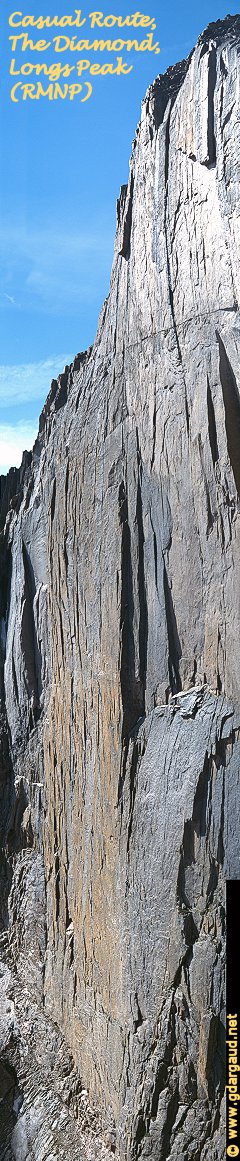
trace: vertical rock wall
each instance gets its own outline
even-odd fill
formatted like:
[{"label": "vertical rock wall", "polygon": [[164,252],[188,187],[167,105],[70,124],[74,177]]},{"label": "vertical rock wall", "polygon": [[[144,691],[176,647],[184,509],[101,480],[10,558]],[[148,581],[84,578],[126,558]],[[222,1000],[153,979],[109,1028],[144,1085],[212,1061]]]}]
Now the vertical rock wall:
[{"label": "vertical rock wall", "polygon": [[240,22],[238,16],[209,27],[189,59],[158,78],[146,95],[132,153],[128,186],[122,188],[117,208],[117,231],[109,297],[103,307],[93,348],[78,358],[53,385],[41,418],[38,441],[11,498],[2,497],[3,519],[10,504],[3,540],[3,634],[7,628],[2,708],[7,722],[11,771],[5,779],[15,811],[11,848],[9,810],[4,825],[9,838],[2,875],[11,875],[11,856],[22,843],[43,845],[46,897],[45,1010],[60,1026],[92,1096],[117,1123],[117,1154],[128,1161],[140,1158],[213,1160],[224,1155],[220,1108],[224,1085],[224,883],[226,876],[239,878],[239,843],[234,824],[238,808],[240,704],[239,637],[240,613],[239,555],[240,423],[239,364],[239,116],[238,107]]}]

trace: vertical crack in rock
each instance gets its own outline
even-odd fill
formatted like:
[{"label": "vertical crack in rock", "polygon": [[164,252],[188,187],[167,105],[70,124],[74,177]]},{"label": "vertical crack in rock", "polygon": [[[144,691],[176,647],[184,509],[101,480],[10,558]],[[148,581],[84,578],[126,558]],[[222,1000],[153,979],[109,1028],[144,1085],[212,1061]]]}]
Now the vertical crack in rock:
[{"label": "vertical crack in rock", "polygon": [[240,496],[240,457],[239,453],[240,443],[240,402],[238,389],[236,379],[231,364],[229,360],[223,340],[218,332],[217,334],[219,349],[219,370],[224,402],[227,444],[228,452],[238,496]]},{"label": "vertical crack in rock", "polygon": [[207,375],[207,401],[208,423],[209,440],[213,465],[214,469],[219,458],[219,452],[218,447],[216,425],[215,414],[212,396],[211,389],[209,381],[209,377]]},{"label": "vertical crack in rock", "polygon": [[51,509],[50,507],[51,513],[51,523],[53,523],[55,513],[56,493],[56,479],[54,478],[52,483],[51,500]]},{"label": "vertical crack in rock", "polygon": [[120,674],[123,710],[123,742],[127,739],[135,720],[134,694],[135,690],[135,654],[133,628],[133,615],[134,611],[131,552],[131,537],[128,516],[128,507],[126,486],[122,480],[119,491],[119,516],[122,533],[121,556],[121,608],[120,621],[121,653]]},{"label": "vertical crack in rock", "polygon": [[163,570],[164,592],[166,616],[168,639],[169,661],[169,679],[171,692],[175,693],[181,690],[181,681],[179,671],[179,663],[181,656],[181,647],[178,635],[176,619],[173,604],[171,590],[169,585],[165,561],[163,557]]},{"label": "vertical crack in rock", "polygon": [[122,765],[118,791],[118,801],[120,801],[124,782],[130,734],[137,720],[145,714],[145,699],[147,656],[148,619],[144,570],[144,543],[141,480],[141,468],[140,455],[138,450],[138,474],[136,508],[136,520],[138,536],[138,570],[137,585],[139,605],[139,676],[136,675],[135,650],[133,625],[134,617],[134,603],[131,548],[131,533],[129,524],[127,494],[126,486],[122,480],[119,490],[119,518],[122,531],[121,556],[121,605],[120,628],[121,650],[120,674],[123,714],[122,741],[123,746],[122,755]]},{"label": "vertical crack in rock", "polygon": [[211,504],[209,486],[206,473],[204,461],[203,447],[202,443],[201,432],[198,436],[198,440],[199,452],[201,461],[202,475],[204,483],[205,494],[206,498],[207,518],[207,536],[212,529],[213,523],[213,517],[211,508]]},{"label": "vertical crack in rock", "polygon": [[17,679],[16,670],[14,658],[14,654],[12,657],[12,667],[13,687],[14,693],[18,709],[20,709],[19,693]]},{"label": "vertical crack in rock", "polygon": [[172,104],[170,100],[168,113],[166,118],[165,131],[165,194],[164,217],[164,224],[166,248],[167,272],[167,276],[169,299],[173,326],[179,358],[179,361],[182,362],[178,334],[174,309],[174,299],[172,285],[170,259],[168,235],[168,187],[169,165],[170,135],[170,123]]},{"label": "vertical crack in rock", "polygon": [[157,418],[156,397],[156,389],[155,391],[154,405],[153,414],[153,420],[152,441],[152,448],[151,467],[151,471],[153,470],[154,466],[155,455],[156,445],[156,424]]},{"label": "vertical crack in rock", "polygon": [[128,259],[130,254],[130,242],[131,236],[132,216],[133,198],[134,180],[133,173],[131,173],[129,184],[129,186],[123,186],[121,190],[121,194],[117,204],[117,217],[120,230],[120,243],[119,254],[126,259]]},{"label": "vertical crack in rock", "polygon": [[214,129],[214,99],[216,84],[216,49],[214,45],[209,53],[208,68],[208,127],[207,132],[208,152],[209,166],[216,166],[216,141]]},{"label": "vertical crack in rock", "polygon": [[128,509],[126,487],[122,480],[119,490],[119,519],[122,532],[121,549],[121,601],[120,624],[120,681],[123,712],[121,768],[118,785],[118,803],[121,802],[126,769],[130,731],[134,723],[134,717],[133,694],[135,678],[135,655],[133,625],[133,612],[134,608],[133,599],[132,567],[131,558],[131,539],[128,518]]},{"label": "vertical crack in rock", "polygon": [[[169,189],[169,164],[170,142],[170,127],[172,110],[175,98],[175,93],[169,103],[169,108],[166,119],[165,130],[165,156],[164,187],[165,192],[164,201],[164,227],[166,250],[167,274],[167,279],[170,307],[179,363],[181,366],[184,384],[184,397],[185,415],[188,437],[190,422],[187,394],[186,381],[184,376],[182,355],[179,334],[175,312],[170,257],[170,245],[168,236],[169,230],[169,213],[168,209]],[[154,444],[153,462],[154,462],[155,450],[155,441]]]},{"label": "vertical crack in rock", "polygon": [[31,724],[33,728],[39,714],[39,704],[42,691],[41,668],[41,653],[38,645],[35,624],[33,604],[36,593],[36,589],[34,573],[29,554],[23,540],[22,547],[25,582],[25,589],[26,595],[22,618],[22,643],[29,683],[29,690],[31,698]]},{"label": "vertical crack in rock", "polygon": [[[127,840],[127,853],[129,853],[132,830],[134,807],[135,798],[136,794],[136,776],[137,772],[138,762],[139,755],[137,746],[135,746],[131,760],[129,784],[130,788],[130,797],[129,814],[129,818]],[[139,1004],[138,1009],[139,1011]]]},{"label": "vertical crack in rock", "polygon": [[145,698],[146,684],[147,662],[148,621],[148,614],[146,592],[144,568],[144,539],[143,526],[142,493],[141,486],[142,472],[141,463],[139,463],[137,493],[137,505],[136,512],[138,531],[138,582],[139,604],[139,650],[140,672],[139,705],[139,711],[138,716],[145,715]]},{"label": "vertical crack in rock", "polygon": [[59,850],[58,843],[57,824],[56,813],[54,809],[54,844],[55,866],[55,888],[56,910],[56,923],[58,924],[59,919],[60,905],[60,873]]}]

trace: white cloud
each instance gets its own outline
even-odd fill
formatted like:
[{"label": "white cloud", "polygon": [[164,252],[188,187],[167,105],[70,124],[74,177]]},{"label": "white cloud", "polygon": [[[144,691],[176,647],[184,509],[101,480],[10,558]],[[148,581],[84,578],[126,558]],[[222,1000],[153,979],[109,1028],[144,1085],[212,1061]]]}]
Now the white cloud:
[{"label": "white cloud", "polygon": [[10,404],[17,404],[38,401],[41,407],[49,391],[52,379],[58,377],[65,365],[71,363],[73,356],[70,354],[60,354],[36,363],[13,365],[0,365],[0,408],[8,408]]},{"label": "white cloud", "polygon": [[2,295],[2,297],[6,300],[12,305],[16,305],[16,303],[14,297],[5,292],[3,292]]},{"label": "white cloud", "polygon": [[16,425],[8,424],[0,424],[0,474],[6,474],[10,467],[19,467],[21,463],[23,450],[31,450],[37,434],[38,428],[38,422],[33,423],[29,421],[24,422],[20,421]]}]

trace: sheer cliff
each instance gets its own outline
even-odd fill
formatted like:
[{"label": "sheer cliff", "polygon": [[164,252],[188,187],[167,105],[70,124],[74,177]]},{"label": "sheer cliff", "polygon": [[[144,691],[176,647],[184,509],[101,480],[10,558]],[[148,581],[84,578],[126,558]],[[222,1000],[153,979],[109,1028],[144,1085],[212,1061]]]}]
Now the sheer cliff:
[{"label": "sheer cliff", "polygon": [[[94,346],[76,359],[51,386],[32,453],[1,484],[1,828],[2,1008],[1,1027],[5,1157],[15,1161],[117,1155],[121,1160],[210,1161],[223,1158],[225,879],[240,876],[239,811],[240,743],[240,471],[239,160],[240,156],[239,85],[240,17],[229,17],[204,31],[189,59],[170,69],[147,92],[132,149],[128,185],[122,187],[117,206],[117,230],[109,296],[103,307]],[[87,1090],[92,1108],[101,1111],[101,1134],[97,1126],[84,1144],[82,1113]]]}]

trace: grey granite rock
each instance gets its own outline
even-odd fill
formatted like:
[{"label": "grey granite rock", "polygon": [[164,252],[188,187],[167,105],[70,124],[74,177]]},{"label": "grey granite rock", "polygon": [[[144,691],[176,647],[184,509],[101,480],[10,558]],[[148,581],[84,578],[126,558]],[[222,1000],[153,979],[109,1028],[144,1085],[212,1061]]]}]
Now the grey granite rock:
[{"label": "grey granite rock", "polygon": [[[158,78],[146,94],[132,151],[128,185],[122,188],[117,206],[117,230],[109,296],[103,306],[94,347],[77,358],[51,386],[33,451],[1,486],[1,668],[2,925],[10,924],[3,969],[15,973],[14,1006],[18,1010],[17,987],[24,996],[32,954],[38,1038],[46,1057],[39,1095],[31,1091],[28,1060],[20,1065],[20,1046],[26,1036],[24,1011],[19,1012],[18,1048],[3,1057],[3,1087],[7,1067],[13,1069],[25,1101],[9,1131],[14,1161],[63,1156],[59,1141],[51,1137],[59,1107],[56,1087],[46,1089],[52,1066],[52,1028],[66,1045],[78,1080],[89,1092],[92,1107],[102,1110],[102,1149],[115,1149],[121,1161],[151,1158],[155,1161],[214,1161],[223,1158],[225,879],[240,877],[239,811],[240,701],[239,639],[240,619],[239,548],[240,527],[239,264],[239,125],[238,108],[240,17],[227,17],[204,32],[190,58]],[[74,1158],[78,1127],[73,1125],[73,1138],[64,1156]]]}]

